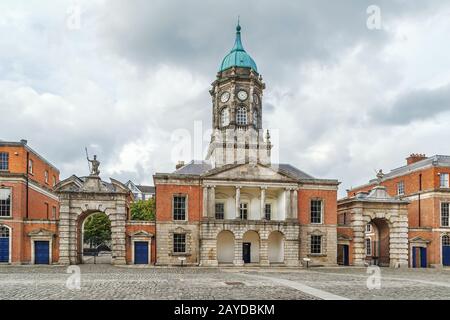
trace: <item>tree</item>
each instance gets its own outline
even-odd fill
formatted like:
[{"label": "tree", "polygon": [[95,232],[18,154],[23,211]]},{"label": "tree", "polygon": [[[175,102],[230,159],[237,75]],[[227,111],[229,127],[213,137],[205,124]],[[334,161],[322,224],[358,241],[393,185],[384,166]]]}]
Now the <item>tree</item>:
[{"label": "tree", "polygon": [[156,199],[152,198],[148,200],[139,200],[131,204],[131,220],[148,221],[154,221],[155,219],[155,200]]},{"label": "tree", "polygon": [[96,247],[102,244],[109,242],[111,239],[111,223],[107,215],[98,213],[100,214],[95,214],[88,217],[84,225],[84,242],[92,246]]}]

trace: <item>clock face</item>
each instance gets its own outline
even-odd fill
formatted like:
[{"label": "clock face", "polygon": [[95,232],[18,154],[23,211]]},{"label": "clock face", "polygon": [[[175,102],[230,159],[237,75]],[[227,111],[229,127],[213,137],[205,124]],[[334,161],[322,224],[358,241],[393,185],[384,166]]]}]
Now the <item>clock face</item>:
[{"label": "clock face", "polygon": [[226,103],[229,99],[230,97],[230,93],[228,92],[224,92],[221,96],[221,101],[222,103]]},{"label": "clock face", "polygon": [[242,90],[238,92],[238,99],[242,101],[245,101],[248,97],[248,95],[246,91]]}]

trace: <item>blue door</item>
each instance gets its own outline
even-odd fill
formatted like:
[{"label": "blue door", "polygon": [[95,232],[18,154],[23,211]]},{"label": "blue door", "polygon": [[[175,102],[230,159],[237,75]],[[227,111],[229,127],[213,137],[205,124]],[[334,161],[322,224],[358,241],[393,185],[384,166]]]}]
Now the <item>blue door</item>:
[{"label": "blue door", "polygon": [[0,238],[0,262],[9,262],[9,237],[2,237],[4,238]]},{"label": "blue door", "polygon": [[348,266],[349,264],[349,245],[344,245],[343,248],[343,260],[344,266]]},{"label": "blue door", "polygon": [[450,266],[450,245],[443,245],[442,248],[442,255],[443,265],[446,266]]},{"label": "blue door", "polygon": [[417,247],[413,247],[412,250],[412,266],[413,268],[417,268],[418,266],[417,260],[418,256],[417,251],[418,248]]},{"label": "blue door", "polygon": [[423,247],[413,247],[412,254],[412,264],[413,268],[427,268],[427,248]]},{"label": "blue door", "polygon": [[147,264],[149,263],[148,254],[148,242],[136,242],[138,241],[134,242],[134,252],[135,256],[134,261],[135,264]]},{"label": "blue door", "polygon": [[421,268],[427,268],[427,248],[422,247],[420,248],[421,264]]},{"label": "blue door", "polygon": [[49,241],[36,241],[34,242],[35,256],[35,264],[49,264]]}]

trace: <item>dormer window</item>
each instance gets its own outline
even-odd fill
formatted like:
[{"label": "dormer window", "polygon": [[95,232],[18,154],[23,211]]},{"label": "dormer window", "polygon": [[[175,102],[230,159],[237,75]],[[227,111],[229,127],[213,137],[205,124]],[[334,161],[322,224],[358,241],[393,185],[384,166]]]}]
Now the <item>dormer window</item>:
[{"label": "dormer window", "polygon": [[237,125],[247,125],[247,110],[245,107],[241,106],[242,107],[238,107],[236,115],[236,121]]}]

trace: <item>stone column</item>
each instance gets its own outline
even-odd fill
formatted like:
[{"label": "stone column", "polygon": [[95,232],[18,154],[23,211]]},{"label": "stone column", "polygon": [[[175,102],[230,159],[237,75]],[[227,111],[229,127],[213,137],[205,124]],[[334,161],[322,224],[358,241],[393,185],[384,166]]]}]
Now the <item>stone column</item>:
[{"label": "stone column", "polygon": [[267,187],[261,187],[260,211],[260,218],[261,220],[265,219],[265,207],[266,195],[266,191]]},{"label": "stone column", "polygon": [[203,186],[203,199],[202,206],[203,204],[202,211],[202,217],[205,218],[208,216],[208,188],[207,186]]},{"label": "stone column", "polygon": [[215,186],[210,186],[208,194],[208,218],[214,219],[215,217]]},{"label": "stone column", "polygon": [[364,266],[365,264],[365,223],[363,216],[363,212],[362,209],[358,209],[352,212],[352,216],[353,240],[353,266]]},{"label": "stone column", "polygon": [[292,213],[292,217],[294,220],[298,220],[298,189],[293,189],[292,192],[291,198],[292,202],[291,203]]},{"label": "stone column", "polygon": [[287,220],[291,219],[291,193],[289,188],[286,188],[285,191],[285,214],[286,220]]},{"label": "stone column", "polygon": [[408,241],[408,216],[405,210],[405,213],[395,218],[395,220],[392,224],[392,227],[390,231],[390,247],[389,251],[390,255],[390,267],[400,268],[404,267],[408,267],[408,258],[409,254]]},{"label": "stone column", "polygon": [[242,266],[244,265],[243,256],[243,252],[242,245],[243,247],[243,242],[242,238],[238,239],[235,239],[235,246],[234,251],[235,255],[233,263],[236,266]]},{"label": "stone column", "polygon": [[[72,212],[74,213],[69,213],[68,217],[69,231],[69,256],[70,264],[77,264],[82,262],[82,250],[82,248],[80,252],[78,252],[79,250],[78,246],[77,239],[80,234],[81,230],[78,230],[77,221],[79,214]],[[79,253],[79,256],[76,255]]]},{"label": "stone column", "polygon": [[263,266],[269,266],[270,264],[268,257],[268,241],[269,231],[265,230],[261,232],[260,233],[260,244],[259,253],[260,265]]},{"label": "stone column", "polygon": [[109,217],[111,221],[111,227],[112,249],[112,264],[117,265],[121,265],[126,264],[126,232],[125,228],[126,216],[126,209],[124,205],[121,205],[116,208],[116,212],[109,214]]},{"label": "stone column", "polygon": [[69,205],[61,204],[60,209],[59,233],[59,264],[68,265],[70,264],[69,251],[70,232],[69,223],[70,225],[69,218]]},{"label": "stone column", "polygon": [[[240,219],[240,191],[241,187],[240,186],[236,186],[235,204],[236,212],[236,219]],[[242,247],[241,250],[242,252]]]}]

